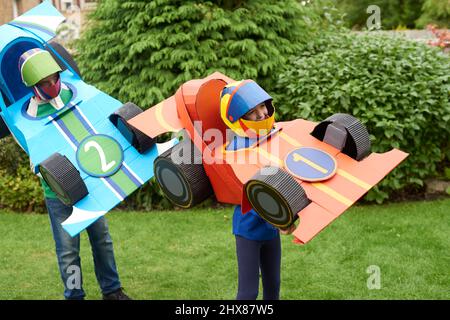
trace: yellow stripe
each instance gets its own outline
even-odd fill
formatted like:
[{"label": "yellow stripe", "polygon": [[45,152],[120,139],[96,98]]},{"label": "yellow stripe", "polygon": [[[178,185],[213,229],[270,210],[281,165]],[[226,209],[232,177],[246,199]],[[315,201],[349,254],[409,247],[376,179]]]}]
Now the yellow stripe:
[{"label": "yellow stripe", "polygon": [[296,147],[301,147],[302,145],[294,139],[290,137],[290,136],[283,132],[281,132],[279,133],[280,137],[281,137],[285,140],[292,145]]},{"label": "yellow stripe", "polygon": [[294,161],[302,161],[313,168],[323,173],[324,174],[328,173],[328,171],[326,169],[304,157],[296,153],[294,153]]},{"label": "yellow stripe", "polygon": [[369,190],[372,186],[363,181],[352,175],[346,171],[342,169],[338,169],[337,171],[337,175],[338,174],[350,181],[356,184],[362,188],[366,190]]},{"label": "yellow stripe", "polygon": [[270,161],[276,163],[278,163],[279,166],[282,167],[284,166],[284,162],[280,159],[277,157],[272,155],[263,149],[262,149],[258,147],[258,148],[253,149],[266,158]]},{"label": "yellow stripe", "polygon": [[[370,190],[372,186],[363,181],[346,171],[342,169],[337,169],[337,174],[343,177],[357,185],[366,190]],[[282,138],[292,145],[298,147],[302,146],[301,144],[291,137],[289,136],[285,133],[281,132],[280,135]]]},{"label": "yellow stripe", "polygon": [[165,121],[162,112],[163,102],[162,102],[158,104],[153,108],[157,108],[155,110],[155,115],[157,120],[160,125],[168,131],[174,132],[178,132],[179,130],[174,128],[169,124]]},{"label": "yellow stripe", "polygon": [[331,188],[322,183],[311,183],[311,185],[322,191],[326,193],[330,196],[347,206],[351,206],[353,203],[354,202],[340,194]]},{"label": "yellow stripe", "polygon": [[[331,188],[322,183],[311,183],[312,186],[322,191],[338,201],[342,203],[347,206],[351,206],[354,202],[342,195]],[[263,149],[257,148],[259,153],[267,158],[272,161],[277,162],[282,166],[284,164],[282,160],[270,154]],[[287,135],[283,133],[279,133],[283,138],[290,143],[295,146],[302,146],[298,142]],[[360,180],[352,176],[348,174],[349,179],[358,180]],[[340,170],[344,173],[343,177],[347,172]],[[363,184],[365,183],[361,181]],[[321,168],[324,170],[326,169]]]}]

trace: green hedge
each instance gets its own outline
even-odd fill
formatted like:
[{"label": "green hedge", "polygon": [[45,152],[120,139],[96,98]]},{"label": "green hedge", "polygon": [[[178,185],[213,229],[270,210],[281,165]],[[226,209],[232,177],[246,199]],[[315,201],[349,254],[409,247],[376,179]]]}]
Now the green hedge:
[{"label": "green hedge", "polygon": [[320,121],[334,113],[340,112],[352,114],[361,120],[368,128],[375,152],[384,152],[392,148],[399,148],[411,154],[401,165],[367,195],[366,199],[381,202],[391,196],[400,193],[420,192],[426,178],[435,176],[446,162],[450,159],[450,121],[449,82],[450,58],[438,49],[429,47],[423,44],[402,39],[395,39],[374,34],[358,35],[347,33],[334,33],[320,38],[291,61],[288,70],[280,75],[277,85],[277,92],[283,92],[277,95],[277,109],[281,119],[305,118]]},{"label": "green hedge", "polygon": [[0,141],[0,208],[4,208],[17,211],[33,212],[45,212],[45,207],[42,189],[38,178],[32,172],[29,165],[29,161],[26,155],[15,142],[11,136]]}]

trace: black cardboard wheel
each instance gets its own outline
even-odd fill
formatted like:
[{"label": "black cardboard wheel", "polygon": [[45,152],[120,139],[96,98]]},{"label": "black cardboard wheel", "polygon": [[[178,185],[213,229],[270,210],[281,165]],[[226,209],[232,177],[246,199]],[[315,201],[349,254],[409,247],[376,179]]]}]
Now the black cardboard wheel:
[{"label": "black cardboard wheel", "polygon": [[183,208],[190,208],[201,202],[213,194],[213,190],[208,177],[203,167],[201,160],[201,155],[190,140],[186,139],[181,142],[164,153],[157,158],[154,163],[154,173],[156,180],[166,196],[172,203]]},{"label": "black cardboard wheel", "polygon": [[119,130],[126,139],[137,149],[140,154],[144,153],[150,149],[155,143],[154,139],[146,135],[139,130],[133,127],[126,122],[139,114],[143,112],[141,108],[131,102],[127,102],[110,116],[110,119],[112,122]]},{"label": "black cardboard wheel", "polygon": [[265,167],[258,172],[246,183],[245,188],[246,195],[253,209],[265,220],[272,225],[281,229],[285,229],[292,225],[298,217],[297,213],[307,206],[310,202],[304,190],[298,182],[287,172],[277,167]]},{"label": "black cardboard wheel", "polygon": [[347,131],[348,135],[344,146],[341,151],[345,154],[358,161],[362,160],[371,153],[371,144],[369,134],[366,127],[356,118],[351,115],[338,113],[333,115],[316,125],[311,134],[319,140],[323,141],[327,127],[332,123],[336,123],[344,127]]},{"label": "black cardboard wheel", "polygon": [[37,166],[43,178],[52,190],[65,205],[72,206],[88,194],[87,188],[84,182],[81,178],[80,173],[66,157],[58,153],[55,153]]}]

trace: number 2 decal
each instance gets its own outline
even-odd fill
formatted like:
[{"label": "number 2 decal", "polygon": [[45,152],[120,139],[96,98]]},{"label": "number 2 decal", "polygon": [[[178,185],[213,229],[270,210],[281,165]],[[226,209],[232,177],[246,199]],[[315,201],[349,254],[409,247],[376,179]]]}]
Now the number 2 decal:
[{"label": "number 2 decal", "polygon": [[[123,161],[123,151],[120,145],[116,140],[109,136],[100,134],[87,137],[83,140],[78,147],[77,152],[77,161],[81,169],[89,175],[96,177],[108,177],[113,175],[121,168]],[[97,159],[97,152],[99,157],[100,163]]]},{"label": "number 2 decal", "polygon": [[104,173],[108,171],[116,165],[116,161],[112,161],[108,163],[107,164],[105,154],[102,147],[95,141],[89,141],[85,144],[84,149],[84,151],[87,152],[92,148],[96,149],[100,157],[101,165],[101,169]]}]

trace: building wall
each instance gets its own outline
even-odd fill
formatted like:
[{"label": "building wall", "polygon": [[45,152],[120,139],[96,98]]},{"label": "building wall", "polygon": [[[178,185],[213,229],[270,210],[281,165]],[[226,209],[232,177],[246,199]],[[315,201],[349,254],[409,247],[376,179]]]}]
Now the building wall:
[{"label": "building wall", "polygon": [[[19,15],[31,9],[42,2],[41,0],[19,0],[15,2],[17,2],[18,12]],[[13,2],[12,0],[11,2]]]},{"label": "building wall", "polygon": [[10,0],[0,0],[0,25],[10,21],[13,17],[13,10],[12,1]]},{"label": "building wall", "polygon": [[[6,23],[10,21],[14,18],[13,13],[13,6],[14,0],[0,0],[0,25]],[[24,12],[32,8],[42,2],[41,0],[16,0],[18,13],[19,15]]]},{"label": "building wall", "polygon": [[[72,14],[70,13],[66,13],[65,8],[67,7],[65,3],[70,3],[75,6],[81,9],[81,20],[83,23],[85,15],[91,10],[94,9],[97,1],[95,0],[52,0],[53,5],[61,12],[67,16]],[[10,21],[14,18],[13,13],[13,4],[14,0],[0,0],[0,25],[1,25]],[[16,0],[17,5],[18,15],[19,15],[27,11],[42,2],[42,0]]]}]

